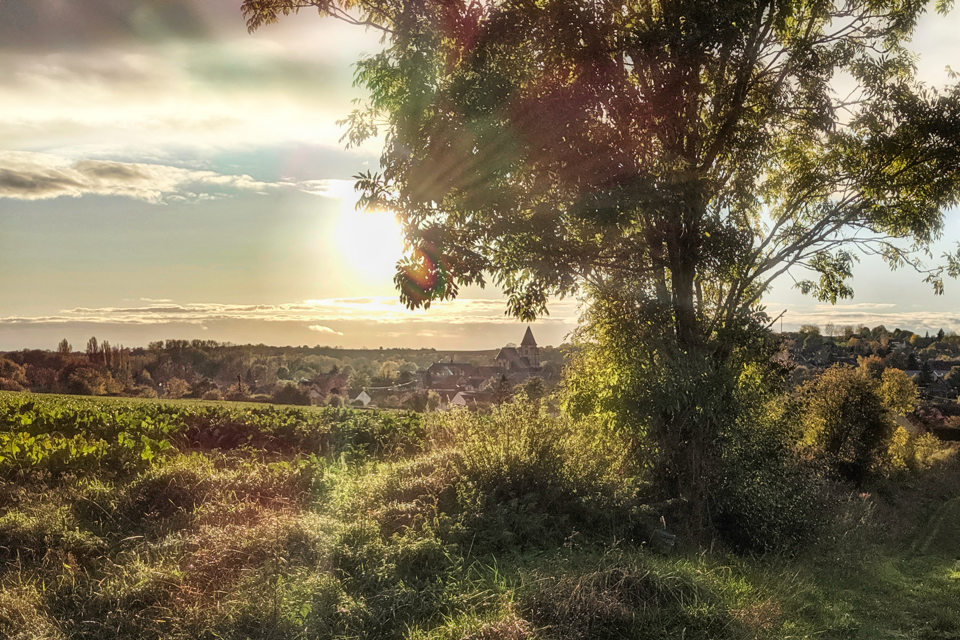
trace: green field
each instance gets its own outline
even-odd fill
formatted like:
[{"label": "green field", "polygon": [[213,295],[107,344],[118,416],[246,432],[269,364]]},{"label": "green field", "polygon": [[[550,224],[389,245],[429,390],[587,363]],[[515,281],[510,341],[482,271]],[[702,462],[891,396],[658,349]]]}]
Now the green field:
[{"label": "green field", "polygon": [[451,638],[492,639],[553,638],[960,638],[960,468],[952,455],[931,469],[838,498],[831,525],[799,556],[746,557],[684,541],[670,554],[653,553],[643,541],[646,512],[633,500],[635,481],[615,475],[616,446],[607,457],[583,456],[585,435],[542,416],[536,409],[513,404],[487,417],[430,417],[410,413],[0,393],[0,638]]}]

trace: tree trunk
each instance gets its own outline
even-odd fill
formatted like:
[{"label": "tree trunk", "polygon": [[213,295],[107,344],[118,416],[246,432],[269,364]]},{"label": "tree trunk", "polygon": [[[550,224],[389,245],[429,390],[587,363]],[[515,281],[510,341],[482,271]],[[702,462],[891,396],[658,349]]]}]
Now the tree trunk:
[{"label": "tree trunk", "polygon": [[696,204],[688,207],[674,228],[668,246],[670,264],[676,337],[678,346],[684,351],[690,351],[699,344],[700,338],[695,303],[696,291],[695,284],[696,268],[699,260],[698,223],[702,213],[700,204]]}]

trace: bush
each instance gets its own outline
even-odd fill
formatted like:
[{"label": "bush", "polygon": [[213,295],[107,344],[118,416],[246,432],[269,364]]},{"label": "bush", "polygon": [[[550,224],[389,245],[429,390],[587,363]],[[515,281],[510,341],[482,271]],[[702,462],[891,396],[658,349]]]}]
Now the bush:
[{"label": "bush", "polygon": [[164,397],[174,399],[182,398],[190,393],[190,386],[184,379],[173,377],[163,383]]},{"label": "bush", "polygon": [[793,552],[813,540],[824,524],[824,483],[813,466],[805,466],[788,454],[783,448],[772,445],[768,438],[762,437],[754,440],[746,439],[730,446],[723,459],[722,472],[714,499],[714,526],[723,539],[737,552],[763,553],[768,552]]},{"label": "bush", "polygon": [[918,392],[917,386],[905,372],[899,369],[889,368],[883,371],[878,392],[882,401],[887,408],[900,415],[905,415],[911,412],[916,408]]},{"label": "bush", "polygon": [[626,456],[624,446],[606,438],[590,423],[551,416],[521,395],[514,401],[501,405],[486,416],[463,410],[435,415],[432,434],[435,445],[449,445],[456,448],[459,479],[457,489],[459,517],[466,528],[469,543],[479,547],[541,546],[563,540],[575,532],[604,537],[631,533],[637,486],[624,472]]},{"label": "bush", "polygon": [[[13,384],[19,385],[22,387],[28,384],[26,375],[26,371],[24,367],[12,361],[5,358],[0,358],[0,379],[4,379]],[[19,389],[7,389],[10,390],[21,390]]]},{"label": "bush", "polygon": [[813,464],[803,464],[796,455],[792,446],[796,439],[797,404],[768,391],[765,381],[755,375],[760,370],[748,368],[737,383],[741,409],[736,420],[722,435],[717,444],[719,451],[712,504],[713,522],[718,534],[738,552],[794,551],[812,539],[823,524],[823,480]]},{"label": "bush", "polygon": [[103,375],[95,369],[88,367],[79,367],[68,375],[66,385],[68,392],[73,394],[84,395],[101,395],[105,393],[106,389],[106,381]]},{"label": "bush", "polygon": [[206,401],[219,401],[223,399],[223,396],[219,389],[214,389],[206,391],[201,398]]},{"label": "bush", "polygon": [[799,391],[803,409],[803,441],[837,473],[844,479],[860,482],[879,465],[888,448],[894,429],[889,409],[880,398],[878,383],[862,370],[835,365],[813,380],[802,386]]},{"label": "bush", "polygon": [[231,401],[245,401],[249,399],[249,394],[247,389],[238,385],[232,385],[224,395],[225,399]]},{"label": "bush", "polygon": [[892,436],[887,454],[890,468],[895,471],[910,471],[914,472],[927,469],[932,466],[937,455],[943,448],[939,440],[932,434],[910,434],[904,427],[897,427]]},{"label": "bush", "polygon": [[142,398],[157,398],[158,396],[156,390],[149,386],[141,386],[135,388],[135,396]]},{"label": "bush", "polygon": [[24,386],[15,380],[0,377],[0,391],[24,391]]},{"label": "bush", "polygon": [[288,383],[276,389],[269,400],[276,404],[299,405],[310,405],[310,397],[308,392],[299,388],[295,383]]}]

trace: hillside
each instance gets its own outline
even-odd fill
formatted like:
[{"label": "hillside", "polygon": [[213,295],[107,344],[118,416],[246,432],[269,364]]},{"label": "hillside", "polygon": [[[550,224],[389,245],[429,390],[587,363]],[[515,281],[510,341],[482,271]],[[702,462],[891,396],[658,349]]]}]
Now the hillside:
[{"label": "hillside", "polygon": [[617,452],[577,459],[583,436],[539,415],[530,405],[509,405],[485,418],[459,413],[430,417],[407,413],[119,399],[113,400],[2,393],[0,408],[0,636],[20,640],[46,638],[483,638],[960,638],[960,471],[954,451],[944,451],[933,468],[883,483],[874,491],[839,495],[831,522],[800,555],[737,556],[719,546],[701,548],[680,530],[677,548],[661,554],[647,546],[649,515],[634,499],[629,478],[610,476]]}]

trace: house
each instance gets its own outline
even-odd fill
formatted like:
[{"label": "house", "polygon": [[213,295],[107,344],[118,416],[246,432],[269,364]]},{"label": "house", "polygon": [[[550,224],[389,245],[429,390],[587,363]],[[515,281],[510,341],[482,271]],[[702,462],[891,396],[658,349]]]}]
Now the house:
[{"label": "house", "polygon": [[493,394],[487,393],[468,391],[459,391],[456,395],[451,398],[448,404],[449,409],[460,408],[475,408],[479,405],[488,405],[495,401]]},{"label": "house", "polygon": [[460,391],[450,400],[449,405],[451,408],[466,407],[473,403],[473,398],[471,393]]},{"label": "house", "polygon": [[365,391],[367,390],[362,390],[352,401],[352,403],[361,405],[365,407],[369,405],[373,398]]}]

